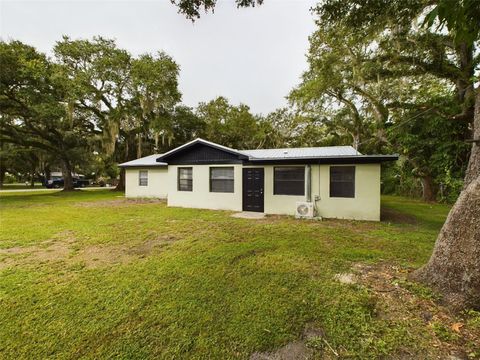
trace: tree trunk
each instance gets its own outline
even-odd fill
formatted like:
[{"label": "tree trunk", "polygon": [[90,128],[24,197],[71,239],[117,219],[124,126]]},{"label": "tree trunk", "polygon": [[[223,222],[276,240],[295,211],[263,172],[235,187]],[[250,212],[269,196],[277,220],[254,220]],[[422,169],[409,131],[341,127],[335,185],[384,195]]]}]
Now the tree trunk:
[{"label": "tree trunk", "polygon": [[6,169],[0,166],[0,188],[2,188],[4,183],[6,173]]},{"label": "tree trunk", "polygon": [[142,136],[140,132],[138,135],[137,153],[137,158],[141,158],[142,156]]},{"label": "tree trunk", "polygon": [[[434,247],[433,253],[428,263],[411,275],[414,279],[430,285],[444,295],[444,301],[457,308],[471,307],[475,309],[480,309],[480,143],[474,141],[466,174],[464,188],[449,214],[446,221],[441,230]],[[476,94],[473,139],[480,139],[480,89],[476,88]]]},{"label": "tree trunk", "polygon": [[119,181],[117,185],[114,190],[115,191],[120,191],[124,192],[125,190],[125,169],[123,168],[121,168],[120,173]]},{"label": "tree trunk", "polygon": [[62,173],[64,181],[64,184],[63,191],[71,191],[75,190],[73,184],[72,172],[72,168],[70,162],[67,160],[63,160]]},{"label": "tree trunk", "polygon": [[47,163],[44,168],[44,184],[47,184],[48,180],[52,179],[51,178],[51,170],[49,165]]},{"label": "tree trunk", "polygon": [[434,189],[433,180],[433,179],[430,175],[426,175],[421,178],[422,186],[422,197],[424,201],[428,202],[432,202],[436,200],[436,193]]},{"label": "tree trunk", "polygon": [[32,164],[30,180],[30,187],[33,188],[34,188],[35,184],[35,176],[36,164]]}]

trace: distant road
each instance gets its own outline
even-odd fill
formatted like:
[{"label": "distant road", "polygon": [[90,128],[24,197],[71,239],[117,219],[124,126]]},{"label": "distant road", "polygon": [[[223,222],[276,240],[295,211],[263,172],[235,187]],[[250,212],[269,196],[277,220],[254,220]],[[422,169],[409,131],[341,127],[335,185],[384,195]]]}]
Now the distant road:
[{"label": "distant road", "polygon": [[[60,191],[63,189],[57,189],[37,188],[26,188],[24,189],[2,189],[1,188],[0,193],[5,192],[23,192],[52,191]],[[109,189],[113,189],[113,187],[89,187],[87,188],[78,188],[81,190],[94,190]]]}]

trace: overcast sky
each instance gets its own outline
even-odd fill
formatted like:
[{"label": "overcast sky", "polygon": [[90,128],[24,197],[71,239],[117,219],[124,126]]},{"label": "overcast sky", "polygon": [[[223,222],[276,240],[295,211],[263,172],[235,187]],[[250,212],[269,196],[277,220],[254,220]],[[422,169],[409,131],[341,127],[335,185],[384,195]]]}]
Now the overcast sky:
[{"label": "overcast sky", "polygon": [[3,40],[16,39],[34,46],[44,52],[50,52],[54,43],[64,34],[74,38],[87,38],[97,35],[116,39],[119,46],[125,48],[135,55],[146,52],[166,51],[181,66],[180,85],[184,103],[195,107],[199,101],[207,101],[221,95],[226,96],[233,104],[246,103],[255,113],[267,113],[286,104],[284,97],[299,81],[299,77],[306,68],[305,54],[308,47],[308,36],[313,32],[314,26],[313,18],[309,10],[316,2],[311,0],[266,0],[264,5],[255,8],[237,9],[232,0],[220,0],[214,14],[205,15],[194,23],[177,13],[177,8],[172,5],[169,0],[89,1],[0,0],[0,35]]}]

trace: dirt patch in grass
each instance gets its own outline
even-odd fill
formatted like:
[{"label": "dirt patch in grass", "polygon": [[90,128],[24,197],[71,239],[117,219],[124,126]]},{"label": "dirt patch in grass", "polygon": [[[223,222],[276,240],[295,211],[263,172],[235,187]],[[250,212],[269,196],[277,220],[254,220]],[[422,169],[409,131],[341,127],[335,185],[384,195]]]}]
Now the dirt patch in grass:
[{"label": "dirt patch in grass", "polygon": [[294,341],[282,347],[277,350],[270,352],[258,352],[254,353],[250,356],[250,360],[304,360],[312,358],[312,350],[307,347],[303,341]]},{"label": "dirt patch in grass", "polygon": [[266,252],[266,250],[258,249],[253,249],[245,252],[234,257],[230,262],[231,264],[235,264],[246,258],[256,256],[262,254]]},{"label": "dirt patch in grass", "polygon": [[[27,259],[30,258],[35,258],[36,260],[41,262],[46,261],[53,261],[65,258],[70,254],[70,247],[76,240],[76,239],[72,231],[64,231],[59,233],[52,239],[38,245],[23,247],[15,247],[3,249],[0,249],[0,255],[13,256]],[[11,264],[16,262],[10,257],[6,257],[5,261]],[[3,264],[3,260],[0,265]]]},{"label": "dirt patch in grass", "polygon": [[385,320],[394,322],[399,321],[410,324],[415,332],[429,334],[432,340],[428,349],[428,353],[422,354],[415,353],[415,349],[403,349],[402,353],[408,358],[418,359],[422,358],[455,359],[480,359],[480,327],[472,324],[472,316],[479,316],[468,313],[454,313],[441,304],[440,298],[429,289],[419,284],[408,282],[408,274],[414,269],[386,264],[370,265],[356,264],[353,268],[359,284],[365,286],[372,292],[376,299],[376,315]]},{"label": "dirt patch in grass", "polygon": [[396,223],[401,224],[407,224],[414,225],[418,224],[418,221],[415,216],[408,214],[400,212],[396,210],[390,208],[382,207],[381,212],[381,221]]},{"label": "dirt patch in grass", "polygon": [[75,263],[81,263],[85,265],[85,267],[89,269],[103,267],[118,264],[123,264],[127,263],[131,261],[133,256],[128,253],[128,248],[121,246],[100,246],[95,245],[89,246],[81,250],[73,257],[72,262]]},{"label": "dirt patch in grass", "polygon": [[329,343],[326,339],[324,331],[313,324],[307,324],[304,329],[301,339],[290,342],[276,350],[263,352],[255,352],[250,356],[250,360],[298,360],[321,359],[334,359],[338,358],[339,354]]},{"label": "dirt patch in grass", "polygon": [[153,239],[148,240],[128,250],[128,253],[135,255],[141,256],[145,256],[158,249],[160,249],[173,242],[179,239],[172,235],[161,235]]},{"label": "dirt patch in grass", "polygon": [[79,202],[75,204],[76,206],[86,208],[109,207],[119,207],[131,205],[143,204],[166,203],[166,200],[162,199],[150,198],[139,198],[137,199],[125,198],[121,198],[112,200],[108,200],[88,202]]},{"label": "dirt patch in grass", "polygon": [[4,249],[0,249],[0,270],[14,266],[18,266],[48,262],[57,262],[62,261],[70,265],[82,264],[88,269],[124,264],[145,257],[154,253],[173,241],[178,239],[173,236],[164,234],[130,247],[121,245],[90,245],[82,247],[78,250],[79,241],[72,232],[66,231],[58,234],[52,239],[38,245],[23,247],[15,247]]},{"label": "dirt patch in grass", "polygon": [[12,258],[6,257],[8,258],[1,259],[0,262],[0,271],[7,268],[14,266],[16,262],[14,262],[16,261]]}]

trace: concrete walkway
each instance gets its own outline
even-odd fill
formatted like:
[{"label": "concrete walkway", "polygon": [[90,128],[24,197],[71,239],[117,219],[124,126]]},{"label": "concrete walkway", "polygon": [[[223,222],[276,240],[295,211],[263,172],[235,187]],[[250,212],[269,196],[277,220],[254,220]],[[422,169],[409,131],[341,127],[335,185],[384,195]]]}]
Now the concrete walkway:
[{"label": "concrete walkway", "polygon": [[257,212],[251,212],[246,211],[237,213],[231,215],[232,217],[246,219],[262,219],[266,217],[265,213]]}]

